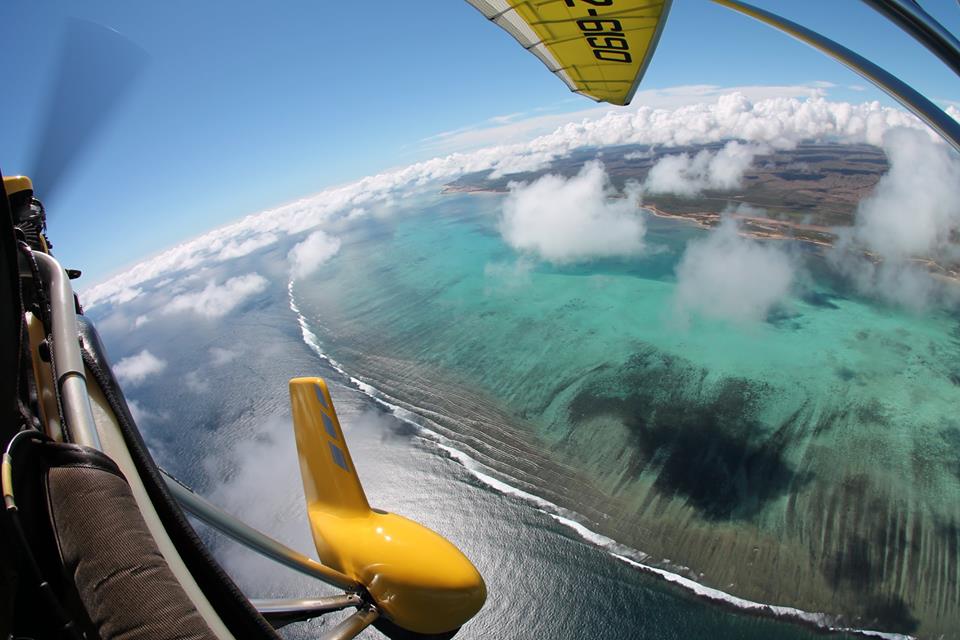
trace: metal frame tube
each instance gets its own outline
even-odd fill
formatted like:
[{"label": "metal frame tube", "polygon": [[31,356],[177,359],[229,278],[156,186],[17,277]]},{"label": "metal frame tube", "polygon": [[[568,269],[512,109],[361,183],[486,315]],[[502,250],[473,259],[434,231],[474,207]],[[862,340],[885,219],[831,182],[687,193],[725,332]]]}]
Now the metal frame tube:
[{"label": "metal frame tube", "polygon": [[214,505],[185,486],[164,471],[164,478],[168,487],[179,504],[187,511],[214,528],[247,547],[290,568],[345,590],[358,591],[362,588],[355,580],[296,551],[248,525]]},{"label": "metal frame tube", "polygon": [[51,353],[57,378],[56,383],[60,392],[67,432],[72,442],[101,450],[101,445],[87,391],[84,365],[79,345],[79,336],[76,319],[76,309],[74,295],[66,272],[52,256],[35,250],[33,254],[50,299],[52,323],[50,330],[52,337]]},{"label": "metal frame tube", "polygon": [[894,23],[902,30],[907,33],[938,57],[957,74],[960,75],[960,42],[942,25],[916,3],[906,0],[862,0],[868,5]]},{"label": "metal frame tube", "polygon": [[350,640],[355,637],[374,622],[379,616],[379,611],[371,605],[368,605],[341,622],[335,628],[321,636],[319,640]]},{"label": "metal frame tube", "polygon": [[737,0],[712,0],[716,3],[765,23],[786,33],[832,57],[874,84],[899,102],[936,131],[959,152],[960,150],[960,124],[929,100],[911,87],[888,72],[854,52],[827,38],[800,25],[774,14]]},{"label": "metal frame tube", "polygon": [[348,593],[340,595],[319,598],[297,599],[254,599],[250,602],[258,611],[275,629],[296,622],[312,619],[328,613],[351,607],[359,607],[364,604],[363,600],[358,594]]}]

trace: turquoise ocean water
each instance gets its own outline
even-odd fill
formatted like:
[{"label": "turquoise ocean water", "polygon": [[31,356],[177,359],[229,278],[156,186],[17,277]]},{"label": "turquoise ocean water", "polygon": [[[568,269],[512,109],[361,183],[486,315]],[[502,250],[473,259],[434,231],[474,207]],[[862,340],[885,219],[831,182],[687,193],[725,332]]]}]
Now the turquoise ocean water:
[{"label": "turquoise ocean water", "polygon": [[687,242],[708,232],[680,222],[648,217],[648,254],[637,258],[558,267],[518,255],[503,243],[496,227],[502,195],[449,193],[410,201],[389,218],[373,220],[343,235],[341,253],[310,277],[294,283],[289,293],[322,351],[350,375],[375,388],[391,404],[411,411],[443,444],[483,476],[557,506],[583,527],[623,545],[634,559],[742,598],[830,614],[838,624],[928,635],[951,633],[960,621],[960,511],[960,320],[947,309],[913,314],[858,297],[810,251],[796,246],[806,273],[795,295],[764,322],[744,327],[696,315],[687,326],[674,315],[675,267]]}]

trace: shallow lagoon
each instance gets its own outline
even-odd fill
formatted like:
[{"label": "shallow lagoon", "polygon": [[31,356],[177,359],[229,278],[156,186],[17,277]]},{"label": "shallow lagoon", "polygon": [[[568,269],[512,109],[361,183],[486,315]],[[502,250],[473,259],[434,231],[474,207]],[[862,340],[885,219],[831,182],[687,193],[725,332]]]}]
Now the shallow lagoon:
[{"label": "shallow lagoon", "polygon": [[687,325],[674,314],[674,268],[686,242],[707,232],[676,221],[648,218],[650,253],[638,259],[556,267],[519,256],[502,243],[496,228],[501,195],[436,195],[343,236],[342,253],[307,281],[295,283],[293,295],[327,352],[349,372],[430,419],[439,433],[510,484],[575,511],[583,523],[649,556],[646,561],[750,599],[839,615],[848,624],[927,634],[951,631],[959,619],[960,490],[960,330],[957,317],[940,310],[917,315],[862,300],[831,278],[818,257],[807,255],[807,285],[786,305],[760,325],[741,326],[697,316]]}]

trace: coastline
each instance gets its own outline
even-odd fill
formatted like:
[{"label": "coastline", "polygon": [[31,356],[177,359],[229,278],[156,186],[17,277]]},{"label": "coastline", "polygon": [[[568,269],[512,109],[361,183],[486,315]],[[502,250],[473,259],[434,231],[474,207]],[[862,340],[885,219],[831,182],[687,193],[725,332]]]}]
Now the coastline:
[{"label": "coastline", "polygon": [[[809,245],[822,254],[827,250],[834,247],[838,238],[835,227],[824,226],[765,217],[712,211],[672,212],[662,209],[655,203],[640,203],[640,208],[659,218],[680,221],[708,230],[717,227],[725,216],[729,218],[739,221],[739,235],[759,240],[796,241]],[[960,265],[946,266],[931,258],[923,257],[912,257],[909,262],[925,268],[933,278],[944,284],[960,286]],[[504,194],[508,192],[502,190],[475,186],[461,187],[453,187],[446,185],[440,189],[440,195],[457,194],[477,195],[482,194]],[[862,254],[875,264],[882,262],[881,258],[865,250]]]},{"label": "coastline", "polygon": [[[837,236],[830,227],[799,223],[783,220],[730,213],[725,216],[740,222],[740,235],[763,240],[793,240],[827,248],[833,247]],[[711,229],[719,225],[724,215],[718,212],[705,211],[701,212],[678,213],[668,212],[653,204],[644,203],[639,207],[648,211],[653,215],[660,218],[678,220],[691,223],[705,229]]]},{"label": "coastline", "polygon": [[[937,402],[922,411],[892,400],[915,386],[893,382],[910,352],[927,354],[928,326],[936,331],[938,354],[953,353],[948,320],[922,322],[815,281],[824,298],[796,298],[803,331],[791,317],[759,336],[712,326],[690,333],[673,331],[661,314],[670,305],[672,270],[687,243],[708,235],[680,221],[646,219],[651,241],[665,248],[640,261],[608,265],[567,270],[537,267],[521,287],[484,267],[516,259],[495,229],[504,196],[490,192],[487,197],[436,198],[419,216],[399,223],[391,235],[362,235],[323,278],[295,284],[295,295],[323,347],[353,379],[388,392],[396,405],[510,486],[571,511],[581,525],[649,555],[643,562],[738,597],[835,615],[838,626],[952,638],[957,558],[952,554],[953,507],[930,512],[901,479],[915,470],[888,428],[877,434],[874,421],[906,420],[908,443],[942,448],[941,438],[919,418],[953,415]],[[954,492],[957,487],[948,467],[924,470],[923,487]],[[929,390],[939,397],[956,397],[949,379],[934,375]],[[883,456],[883,467],[868,463],[874,456],[843,457],[849,448]],[[450,225],[437,226],[435,213],[451,209]],[[907,370],[938,374],[926,359]],[[795,363],[782,379],[792,384],[779,386],[779,368],[784,361]],[[809,249],[811,269],[827,268]],[[831,348],[808,350],[809,340]],[[716,437],[703,431],[718,423]],[[851,392],[834,397],[834,388]]]},{"label": "coastline", "polygon": [[[590,528],[581,521],[590,519],[577,511],[537,495],[536,485],[520,488],[495,476],[502,474],[482,461],[483,452],[443,435],[444,427],[435,420],[437,414],[429,409],[421,408],[394,397],[352,373],[323,350],[319,339],[296,304],[292,281],[288,284],[289,306],[297,318],[303,341],[311,350],[353,384],[372,401],[415,428],[422,436],[445,455],[459,464],[481,483],[502,494],[512,496],[529,504],[572,531],[583,540],[602,549],[612,557],[649,576],[675,586],[697,598],[742,614],[778,620],[803,626],[822,633],[840,633],[891,640],[910,640],[915,636],[851,627],[844,624],[842,615],[813,612],[794,607],[758,602],[723,591],[695,579],[696,574],[686,567],[674,566],[667,560],[657,563],[647,554]],[[473,441],[474,435],[465,433],[456,434]],[[464,447],[472,453],[463,452]]]}]

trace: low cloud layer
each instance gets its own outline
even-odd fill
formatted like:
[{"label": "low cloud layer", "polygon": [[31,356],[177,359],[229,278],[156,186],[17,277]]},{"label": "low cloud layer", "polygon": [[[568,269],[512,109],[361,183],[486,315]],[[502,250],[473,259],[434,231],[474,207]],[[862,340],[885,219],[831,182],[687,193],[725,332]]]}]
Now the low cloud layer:
[{"label": "low cloud layer", "polygon": [[832,255],[834,269],[849,280],[859,293],[878,300],[916,312],[920,312],[939,302],[948,302],[956,296],[952,292],[954,285],[945,286],[934,278],[925,267],[911,262],[892,260],[875,262],[856,250]]},{"label": "low cloud layer", "polygon": [[149,351],[145,349],[135,355],[121,359],[112,369],[120,384],[133,386],[141,384],[148,376],[162,372],[168,364],[154,355]]},{"label": "low cloud layer", "polygon": [[192,392],[199,394],[204,394],[208,392],[210,388],[209,380],[202,377],[199,371],[191,371],[186,374],[183,379],[186,386]]},{"label": "low cloud layer", "polygon": [[744,324],[764,321],[772,309],[788,297],[795,278],[795,266],[790,256],[778,245],[760,242],[740,236],[735,220],[725,219],[718,228],[702,239],[690,242],[676,270],[677,284],[674,302],[679,321],[687,323],[692,312]]},{"label": "low cloud layer", "polygon": [[228,279],[222,285],[210,280],[203,290],[176,295],[164,309],[164,313],[191,312],[206,318],[218,318],[227,314],[251,297],[265,290],[268,283],[266,279],[255,272]]},{"label": "low cloud layer", "polygon": [[258,234],[245,238],[229,239],[218,252],[215,259],[221,261],[242,257],[250,254],[259,249],[276,243],[279,238],[275,233],[266,233]]},{"label": "low cloud layer", "polygon": [[298,279],[309,275],[339,252],[341,245],[339,238],[332,237],[321,231],[316,231],[308,236],[305,240],[295,246],[289,253],[288,257],[291,264],[291,276]]},{"label": "low cloud layer", "polygon": [[571,178],[550,174],[542,177],[532,183],[510,183],[510,192],[504,202],[499,228],[506,243],[516,250],[555,263],[578,262],[607,257],[625,257],[640,254],[644,248],[645,222],[638,207],[639,195],[637,190],[628,190],[625,198],[611,199],[616,193],[611,186],[603,165],[595,160],[584,165],[578,174]]},{"label": "low cloud layer", "polygon": [[[217,456],[210,456],[205,462],[207,474],[214,480],[208,499],[228,512],[242,517],[243,521],[308,556],[316,556],[307,519],[296,442],[291,431],[291,417],[287,414],[258,416],[258,426],[253,437],[236,438]],[[218,559],[241,587],[259,593],[275,593],[298,580],[297,575],[275,570],[277,565],[240,545],[228,544],[217,548]],[[306,578],[302,578],[305,590],[311,588]]]},{"label": "low cloud layer", "polygon": [[705,190],[729,191],[740,187],[744,173],[751,165],[755,156],[768,151],[768,147],[762,145],[744,144],[731,140],[720,150],[714,153],[704,149],[692,157],[687,153],[663,157],[652,167],[644,183],[644,192],[693,197]]},{"label": "low cloud layer", "polygon": [[520,259],[514,262],[496,262],[485,264],[484,273],[487,284],[484,291],[489,294],[504,291],[514,292],[532,284],[531,273],[535,264],[528,260]]},{"label": "low cloud layer", "polygon": [[[658,108],[642,106],[607,111],[599,116],[559,125],[553,132],[523,143],[494,145],[466,153],[453,153],[335,187],[299,201],[247,217],[182,244],[82,292],[81,299],[88,308],[104,303],[118,303],[138,291],[139,284],[187,270],[201,264],[212,264],[257,246],[350,217],[352,211],[377,210],[376,204],[400,197],[405,191],[437,181],[450,180],[469,172],[486,171],[504,174],[521,169],[540,168],[580,147],[640,144],[668,147],[735,140],[785,149],[807,139],[880,145],[887,130],[901,126],[928,131],[913,115],[872,102],[856,104],[830,102],[822,98],[771,97],[752,101],[740,92],[713,98],[717,88],[713,87],[709,98],[698,104]],[[759,95],[784,94],[776,86]]]},{"label": "low cloud layer", "polygon": [[144,292],[139,288],[122,287],[114,295],[114,301],[118,304],[129,302],[139,297]]}]

